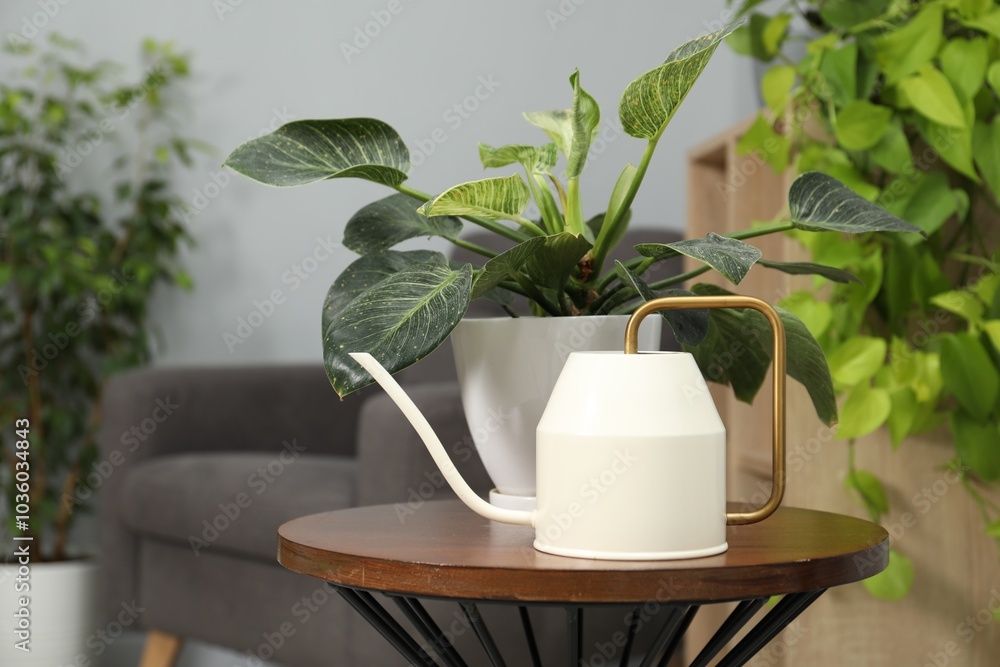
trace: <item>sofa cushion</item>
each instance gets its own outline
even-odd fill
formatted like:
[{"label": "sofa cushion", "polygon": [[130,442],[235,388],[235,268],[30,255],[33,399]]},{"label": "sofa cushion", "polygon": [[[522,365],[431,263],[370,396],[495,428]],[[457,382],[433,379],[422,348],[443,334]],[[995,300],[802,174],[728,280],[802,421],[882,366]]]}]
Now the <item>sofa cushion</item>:
[{"label": "sofa cushion", "polygon": [[299,516],[350,507],[355,503],[356,465],[353,459],[333,456],[300,454],[290,446],[279,455],[239,453],[188,454],[156,458],[139,465],[129,472],[117,508],[124,522],[137,533],[187,545],[196,556],[209,550],[227,552],[274,562],[277,550],[277,529],[283,523]]}]

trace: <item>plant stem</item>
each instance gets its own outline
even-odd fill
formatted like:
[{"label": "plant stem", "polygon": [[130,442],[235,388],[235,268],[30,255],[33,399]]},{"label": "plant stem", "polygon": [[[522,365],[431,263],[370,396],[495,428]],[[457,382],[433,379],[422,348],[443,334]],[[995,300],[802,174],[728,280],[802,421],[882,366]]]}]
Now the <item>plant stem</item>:
[{"label": "plant stem", "polygon": [[496,257],[498,253],[495,252],[471,242],[459,238],[449,237],[444,237],[450,242],[457,246],[489,258]]},{"label": "plant stem", "polygon": [[739,240],[744,240],[761,236],[793,230],[795,228],[791,221],[783,221],[779,222],[774,222],[722,235],[726,237]]},{"label": "plant stem", "polygon": [[711,269],[707,264],[696,269],[653,283],[649,285],[651,289],[661,289],[678,284],[699,276],[705,273]]},{"label": "plant stem", "polygon": [[516,273],[513,277],[520,288],[519,292],[528,298],[533,301],[547,313],[553,316],[561,316],[560,308],[549,301],[527,277],[520,273]]},{"label": "plant stem", "polygon": [[[600,310],[608,313],[635,297],[623,284],[604,294],[591,305],[591,313]],[[650,289],[663,289],[689,280],[709,271],[711,267],[706,265],[696,269],[650,284]]]},{"label": "plant stem", "polygon": [[522,228],[526,230],[531,234],[535,236],[547,236],[546,232],[535,224],[534,222],[520,215],[511,216],[511,220],[518,223]]},{"label": "plant stem", "polygon": [[[474,216],[459,216],[465,219],[493,232],[519,243],[528,239],[529,237],[523,233],[517,230],[511,229],[494,221]],[[400,184],[394,187],[399,192],[410,196],[423,202],[429,201],[432,197],[429,194],[403,184]]]},{"label": "plant stem", "polygon": [[610,220],[606,220],[601,229],[592,252],[594,271],[595,275],[601,273],[607,255],[610,250],[610,239],[618,237],[618,226],[625,218],[625,212],[628,211],[641,184],[657,144],[659,135],[648,141],[634,177],[620,205]]},{"label": "plant stem", "polygon": [[557,223],[559,221],[551,219],[548,209],[543,203],[540,191],[540,185],[526,168],[526,176],[529,189],[541,215],[543,224],[547,233],[551,234],[558,233],[559,229]]},{"label": "plant stem", "polygon": [[565,214],[565,230],[577,234],[582,233],[583,222],[582,219],[582,205],[579,187],[579,178],[575,177],[568,180],[567,207]]}]

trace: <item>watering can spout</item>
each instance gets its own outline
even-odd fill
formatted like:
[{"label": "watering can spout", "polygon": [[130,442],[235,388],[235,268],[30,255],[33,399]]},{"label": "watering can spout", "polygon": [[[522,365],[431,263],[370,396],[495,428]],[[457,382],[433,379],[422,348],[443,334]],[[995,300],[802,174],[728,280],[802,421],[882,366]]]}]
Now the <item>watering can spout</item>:
[{"label": "watering can spout", "polygon": [[499,508],[482,499],[467,483],[453,464],[441,442],[422,413],[387,370],[370,353],[350,353],[351,357],[367,371],[397,405],[424,443],[446,480],[457,495],[468,507],[485,518],[505,523],[520,525],[533,525],[534,512],[511,510]]}]

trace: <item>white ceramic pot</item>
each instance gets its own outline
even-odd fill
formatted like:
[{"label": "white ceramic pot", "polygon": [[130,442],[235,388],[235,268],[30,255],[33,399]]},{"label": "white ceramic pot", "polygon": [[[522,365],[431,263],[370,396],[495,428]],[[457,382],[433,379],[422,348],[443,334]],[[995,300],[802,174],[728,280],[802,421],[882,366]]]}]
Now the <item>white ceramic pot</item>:
[{"label": "white ceramic pot", "polygon": [[[97,630],[97,597],[98,565],[90,560],[56,563],[31,563],[26,582],[15,561],[0,565],[0,665],[22,667],[60,667],[93,663],[93,647],[87,647],[87,641]],[[14,645],[18,640],[14,632],[18,625],[25,623],[21,610],[21,597],[28,598],[30,641],[30,652],[19,651]],[[26,583],[31,588],[27,591],[18,591],[16,585]]]},{"label": "white ceramic pot", "polygon": [[[536,428],[564,364],[571,353],[579,351],[622,351],[628,315],[611,316],[491,318],[462,320],[452,335],[452,339],[465,416],[478,452],[496,488],[490,501],[510,509],[533,509],[536,486]],[[650,317],[643,320],[639,335],[640,350],[659,350],[662,318]]]}]

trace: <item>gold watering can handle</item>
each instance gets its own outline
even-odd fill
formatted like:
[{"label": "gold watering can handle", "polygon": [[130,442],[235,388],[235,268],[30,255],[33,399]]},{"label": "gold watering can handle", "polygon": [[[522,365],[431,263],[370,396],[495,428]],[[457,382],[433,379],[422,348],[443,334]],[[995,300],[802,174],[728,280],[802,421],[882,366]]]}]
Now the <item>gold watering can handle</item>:
[{"label": "gold watering can handle", "polygon": [[637,309],[627,323],[625,339],[625,354],[638,354],[638,332],[641,321],[652,312],[669,309],[750,308],[761,312],[769,321],[773,334],[773,364],[772,480],[773,486],[769,500],[758,509],[748,512],[727,513],[727,525],[742,525],[758,522],[770,516],[780,506],[784,493],[786,477],[785,436],[785,411],[786,355],[784,327],[776,311],[767,302],[752,297],[732,295],[728,296],[685,296],[660,298],[648,301]]}]

